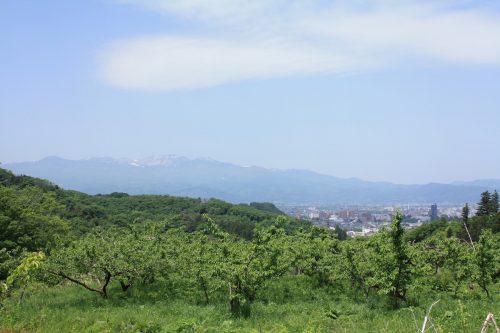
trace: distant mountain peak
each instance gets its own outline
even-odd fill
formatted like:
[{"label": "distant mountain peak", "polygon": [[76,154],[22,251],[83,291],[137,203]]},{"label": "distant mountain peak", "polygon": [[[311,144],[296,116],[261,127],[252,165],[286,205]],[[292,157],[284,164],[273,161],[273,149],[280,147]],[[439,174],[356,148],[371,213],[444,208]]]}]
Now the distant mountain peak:
[{"label": "distant mountain peak", "polygon": [[131,194],[165,194],[207,198],[214,197],[233,202],[269,202],[293,204],[310,204],[407,203],[462,203],[475,201],[483,190],[500,189],[500,180],[486,180],[449,184],[401,185],[385,182],[370,182],[355,178],[339,178],[301,169],[280,170],[253,166],[245,167],[219,161],[209,158],[192,158],[176,155],[153,155],[148,157],[134,158],[120,158],[100,157],[78,160],[70,160],[52,156],[37,162],[13,163],[1,165],[16,173],[45,178],[63,187],[94,194],[99,193],[124,192]]},{"label": "distant mountain peak", "polygon": [[172,155],[154,155],[142,158],[139,158],[128,161],[130,165],[142,167],[161,166],[171,166],[180,163],[185,162],[191,159],[181,156],[177,155],[170,154]]},{"label": "distant mountain peak", "polygon": [[[38,161],[20,162],[21,163],[74,163],[87,162],[103,164],[109,164],[128,165],[136,167],[158,167],[163,166],[165,167],[178,166],[188,162],[202,162],[216,164],[224,164],[229,165],[231,164],[218,161],[212,158],[206,157],[193,158],[172,154],[166,154],[162,155],[152,155],[143,157],[129,158],[98,157],[92,157],[84,159],[80,159],[76,160],[63,158],[58,156],[48,156]],[[10,164],[20,164],[18,163],[7,163]]]},{"label": "distant mountain peak", "polygon": [[[39,161],[59,161],[64,160],[64,159],[58,156],[54,155],[50,155],[50,156],[45,157]],[[35,162],[37,161],[32,161]]]}]

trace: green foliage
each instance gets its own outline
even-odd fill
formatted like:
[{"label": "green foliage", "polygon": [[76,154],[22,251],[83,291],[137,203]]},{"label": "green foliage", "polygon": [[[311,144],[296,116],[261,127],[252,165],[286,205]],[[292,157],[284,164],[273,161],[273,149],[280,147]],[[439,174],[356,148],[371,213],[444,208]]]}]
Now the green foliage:
[{"label": "green foliage", "polygon": [[45,192],[37,187],[26,187],[22,188],[6,187],[0,186],[0,248],[5,248],[9,250],[20,248],[30,251],[45,250],[50,247],[54,243],[58,236],[63,235],[68,232],[70,226],[69,223],[60,217],[59,212],[63,207],[56,201],[56,194],[53,192]]},{"label": "green foliage", "polygon": [[476,247],[475,258],[477,269],[477,274],[476,279],[478,284],[490,298],[489,286],[494,280],[495,277],[499,275],[500,267],[500,259],[499,255],[500,251],[499,242],[499,238],[496,236],[496,241],[490,230],[483,230]]},{"label": "green foliage", "polygon": [[397,300],[401,299],[405,300],[407,290],[412,278],[410,266],[411,262],[408,252],[408,247],[404,239],[404,230],[401,224],[403,217],[400,213],[396,213],[393,219],[390,232],[390,236],[394,258],[395,274],[391,287],[392,296]]},{"label": "green foliage", "polygon": [[36,252],[28,255],[22,259],[20,263],[13,271],[6,281],[7,288],[17,287],[17,288],[26,286],[33,278],[35,271],[39,269],[40,266],[45,258],[44,252]]},{"label": "green foliage", "polygon": [[446,253],[445,244],[442,238],[436,235],[412,246],[412,254],[411,256],[414,263],[415,282],[414,287],[418,293],[422,289],[421,286],[428,286],[428,289],[440,291],[447,291],[449,283],[449,281],[443,281],[443,272],[446,259]]},{"label": "green foliage", "polygon": [[284,213],[273,204],[271,203],[265,203],[255,202],[251,202],[249,205],[249,206],[257,209],[263,211],[268,212],[274,214],[280,215],[284,215]]},{"label": "green foliage", "polygon": [[429,222],[417,227],[410,230],[405,234],[405,239],[410,242],[420,242],[432,236],[437,233],[442,232],[446,229],[448,225],[446,221],[440,220]]},{"label": "green foliage", "polygon": [[53,184],[48,181],[37,178],[22,175],[18,176],[7,170],[0,168],[0,186],[11,187],[15,188],[20,189],[28,187],[35,187],[45,192],[51,191],[55,191],[60,190],[58,186]]},{"label": "green foliage", "polygon": [[7,250],[5,247],[0,250],[0,280],[5,280],[13,269],[17,266],[22,258],[22,251],[19,247],[12,250]]},{"label": "green foliage", "polygon": [[462,214],[461,215],[463,224],[464,223],[468,223],[470,211],[468,204],[469,203],[466,203],[462,210]]},{"label": "green foliage", "polygon": [[284,230],[278,227],[272,226],[259,231],[251,244],[247,244],[243,241],[238,241],[228,242],[225,249],[226,259],[220,264],[223,268],[223,280],[229,284],[229,297],[230,309],[233,316],[238,317],[242,316],[245,317],[250,317],[250,305],[255,300],[258,290],[268,281],[280,277],[288,271],[291,263],[291,258],[287,244]]},{"label": "green foliage", "polygon": [[470,280],[474,269],[472,259],[472,249],[468,244],[460,242],[457,238],[451,238],[443,241],[443,245],[445,253],[445,257],[444,266],[451,277],[450,285],[451,285],[454,295],[456,295],[460,287]]},{"label": "green foliage", "polygon": [[398,306],[401,300],[406,301],[406,294],[413,277],[411,267],[411,261],[407,244],[404,240],[404,230],[401,224],[403,217],[400,213],[396,213],[393,218],[390,230],[384,230],[371,238],[364,250],[363,257],[358,259],[362,261],[357,265],[356,269],[360,274],[365,284],[364,290],[376,289],[378,294],[390,296],[394,306]]},{"label": "green foliage", "polygon": [[490,202],[489,213],[491,214],[495,214],[499,212],[499,195],[496,189],[491,196]]},{"label": "green foliage", "polygon": [[[209,305],[193,303],[186,299],[174,299],[160,292],[162,287],[157,285],[139,286],[131,291],[127,298],[116,292],[110,293],[110,298],[104,300],[75,286],[68,286],[42,289],[27,295],[22,305],[18,304],[17,300],[7,300],[4,307],[0,309],[0,328],[8,332],[38,332],[42,333],[65,332],[122,332],[126,333],[149,332],[168,332],[185,331],[222,333],[247,332],[318,332],[416,332],[415,320],[421,325],[428,307],[436,299],[441,299],[440,303],[432,309],[432,321],[440,332],[478,333],[485,317],[488,312],[499,313],[499,301],[486,301],[473,294],[463,299],[457,299],[445,293],[427,292],[420,293],[417,304],[411,307],[397,310],[388,309],[380,304],[374,306],[366,302],[361,302],[334,289],[311,289],[308,281],[299,276],[289,281],[294,287],[289,298],[283,303],[278,298],[286,281],[280,280],[274,281],[265,289],[267,302],[256,301],[252,305],[252,316],[248,319],[232,318],[228,313],[226,302],[214,302]],[[492,289],[493,298],[500,289]],[[330,318],[329,313],[337,315],[337,319]],[[111,288],[119,289],[117,285]]]},{"label": "green foliage", "polygon": [[340,250],[339,246],[339,242],[335,237],[334,233],[324,228],[313,227],[310,231],[297,234],[293,239],[292,243],[293,245],[291,250],[295,258],[293,266],[296,273],[305,274],[311,277],[317,286],[323,286],[335,282],[337,265]]},{"label": "green foliage", "polygon": [[477,209],[476,216],[488,216],[499,213],[499,196],[497,191],[495,190],[492,194],[488,191],[481,193],[481,198]]},{"label": "green foliage", "polygon": [[[463,222],[435,221],[409,231],[403,230],[401,214],[395,214],[391,226],[370,237],[351,238],[343,241],[345,235],[340,231],[314,227],[309,223],[278,214],[270,204],[233,205],[219,200],[203,200],[165,196],[132,196],[122,193],[92,196],[72,191],[65,191],[45,182],[0,172],[0,277],[4,298],[0,316],[0,329],[34,331],[58,331],[183,332],[290,331],[294,332],[357,331],[389,331],[402,332],[414,330],[413,318],[408,308],[395,310],[402,305],[413,305],[417,316],[423,316],[428,305],[438,298],[443,299],[432,318],[440,331],[478,330],[471,322],[485,315],[475,310],[490,311],[498,310],[499,247],[500,213],[473,217],[467,220],[475,248],[463,236]],[[49,287],[28,293],[24,303],[14,302],[15,296],[42,281]],[[488,301],[481,300],[483,291],[490,297]]]},{"label": "green foliage", "polygon": [[24,255],[17,266],[7,278],[5,282],[0,281],[0,300],[5,297],[12,293],[13,290],[18,289],[22,291],[19,301],[22,302],[24,295],[25,289],[29,286],[32,281],[36,279],[39,272],[40,266],[45,258],[44,252],[36,252],[34,253],[28,253]]},{"label": "green foliage", "polygon": [[[500,232],[500,213],[487,216],[475,216],[469,220],[466,226],[462,224],[461,229],[458,234],[461,239],[465,241],[470,242],[469,235],[470,233],[470,238],[476,243],[479,239],[480,235],[482,231],[488,229],[495,233]],[[467,229],[464,228],[467,226]]]},{"label": "green foliage", "polygon": [[104,298],[108,297],[107,287],[113,279],[119,279],[122,285],[122,289],[126,291],[133,283],[139,281],[144,283],[155,279],[157,272],[168,266],[165,262],[168,258],[165,249],[160,246],[164,240],[158,234],[155,228],[149,229],[144,232],[113,229],[97,229],[82,239],[74,241],[67,246],[55,249],[48,260],[46,269],[49,273],[79,285],[90,291],[98,293]]},{"label": "green foliage", "polygon": [[487,216],[490,214],[491,200],[491,196],[489,192],[490,191],[486,191],[482,193],[481,194],[481,199],[478,205],[476,216]]}]

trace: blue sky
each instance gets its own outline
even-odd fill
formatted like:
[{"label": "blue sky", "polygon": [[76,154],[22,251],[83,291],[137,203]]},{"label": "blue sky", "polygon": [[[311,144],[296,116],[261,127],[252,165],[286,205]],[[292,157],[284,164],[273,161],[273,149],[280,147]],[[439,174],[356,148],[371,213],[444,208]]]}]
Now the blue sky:
[{"label": "blue sky", "polygon": [[500,177],[500,6],[497,1],[444,0],[440,1],[414,0],[301,1],[293,0],[134,0],[34,1],[2,1],[0,10],[0,162],[34,160],[53,155],[76,159],[96,156],[135,157],[163,154],[209,157],[242,165],[256,165],[273,168],[304,168],[331,175],[407,183],[442,182]]}]

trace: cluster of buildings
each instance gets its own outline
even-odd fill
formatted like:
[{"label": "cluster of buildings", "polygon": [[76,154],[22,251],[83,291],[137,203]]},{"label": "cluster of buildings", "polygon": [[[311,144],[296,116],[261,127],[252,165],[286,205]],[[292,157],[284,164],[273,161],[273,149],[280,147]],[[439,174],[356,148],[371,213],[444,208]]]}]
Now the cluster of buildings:
[{"label": "cluster of buildings", "polygon": [[411,228],[419,226],[427,222],[436,220],[443,218],[449,220],[461,217],[462,206],[456,205],[441,205],[439,208],[436,203],[431,205],[425,204],[406,204],[408,205],[388,206],[373,205],[365,206],[323,206],[317,207],[299,206],[279,207],[286,213],[295,217],[309,220],[318,225],[333,229],[337,226],[347,231],[348,235],[353,236],[367,236],[375,233],[382,227],[389,224],[393,214],[397,211],[401,212],[404,216],[403,225],[407,228]]}]

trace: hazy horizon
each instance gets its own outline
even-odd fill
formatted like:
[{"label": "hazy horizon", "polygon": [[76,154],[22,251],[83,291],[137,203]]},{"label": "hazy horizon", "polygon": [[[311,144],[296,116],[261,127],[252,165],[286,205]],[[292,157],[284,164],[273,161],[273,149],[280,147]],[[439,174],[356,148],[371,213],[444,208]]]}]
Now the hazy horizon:
[{"label": "hazy horizon", "polygon": [[435,182],[431,181],[419,183],[397,183],[382,179],[367,179],[355,176],[342,177],[332,174],[325,173],[311,169],[295,168],[275,168],[252,164],[244,165],[224,160],[216,160],[209,156],[188,156],[176,154],[154,154],[156,155],[140,156],[134,156],[130,157],[126,156],[94,156],[79,158],[66,158],[62,156],[52,155],[36,160],[14,161],[0,161],[0,166],[11,164],[37,162],[49,158],[59,158],[64,160],[77,161],[81,161],[95,159],[101,159],[110,158],[116,160],[141,160],[166,157],[175,157],[193,159],[206,159],[241,167],[252,167],[261,168],[269,170],[279,170],[283,171],[290,170],[294,170],[309,171],[323,175],[337,177],[345,179],[359,179],[365,181],[386,183],[392,183],[402,185],[424,185],[434,183],[450,184],[454,182],[468,182],[484,180],[500,180],[500,178],[484,178],[462,179],[456,179],[446,182]]},{"label": "hazy horizon", "polygon": [[500,129],[500,3],[493,1],[444,0],[439,2],[410,0],[322,1],[301,2],[284,0],[257,1],[241,0],[89,0],[85,1],[13,1],[0,4],[0,35],[2,39],[0,90],[0,162],[35,160],[54,155],[74,159],[96,156],[139,157],[171,152],[183,156],[205,156],[239,165],[251,165],[280,169],[305,169],[337,177],[414,184],[500,178]]}]

